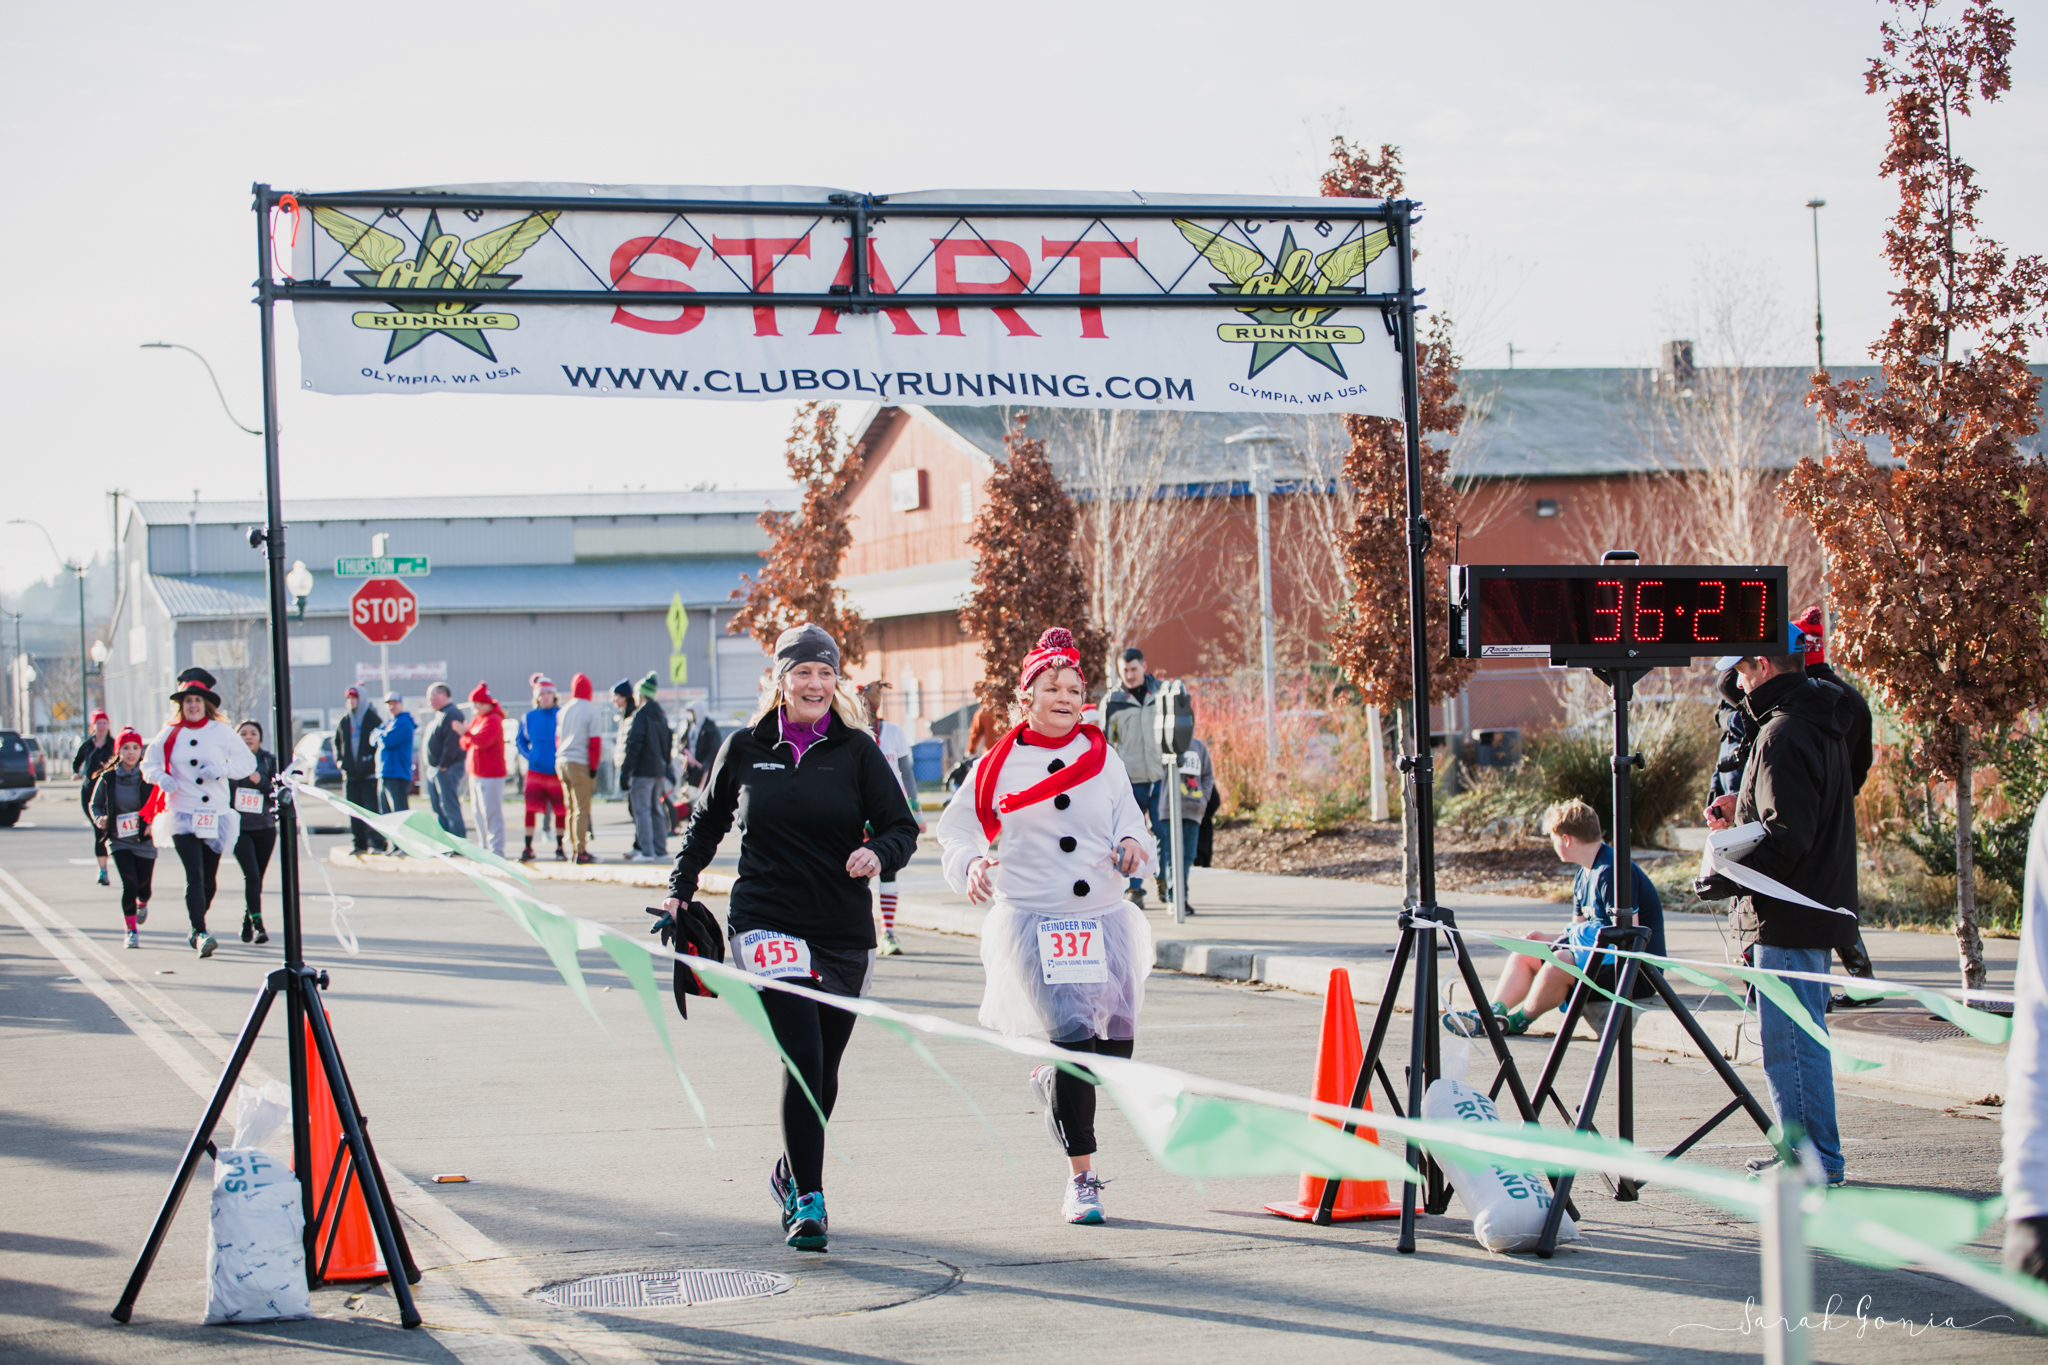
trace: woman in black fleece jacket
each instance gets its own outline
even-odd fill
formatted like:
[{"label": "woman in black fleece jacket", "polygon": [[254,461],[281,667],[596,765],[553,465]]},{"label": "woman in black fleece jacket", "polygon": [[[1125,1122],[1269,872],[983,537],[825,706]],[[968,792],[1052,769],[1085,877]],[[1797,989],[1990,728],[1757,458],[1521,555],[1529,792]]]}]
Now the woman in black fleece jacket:
[{"label": "woman in black fleece jacket", "polygon": [[[686,828],[664,908],[673,913],[694,896],[699,877],[737,816],[744,837],[727,917],[735,965],[762,976],[794,979],[822,993],[858,998],[872,977],[876,944],[868,879],[903,867],[915,851],[918,831],[891,767],[868,731],[859,697],[838,681],[839,650],[826,632],[811,624],[786,630],[776,642],[776,703],[720,746],[702,799]],[[803,1078],[809,1096],[785,1070],[781,1105],[785,1152],[770,1178],[790,1247],[823,1251],[828,1228],[821,1186],[825,1139],[810,1097],[829,1118],[836,1098],[838,1066],[854,1026],[854,1014],[771,989],[760,994],[777,1040]]]}]

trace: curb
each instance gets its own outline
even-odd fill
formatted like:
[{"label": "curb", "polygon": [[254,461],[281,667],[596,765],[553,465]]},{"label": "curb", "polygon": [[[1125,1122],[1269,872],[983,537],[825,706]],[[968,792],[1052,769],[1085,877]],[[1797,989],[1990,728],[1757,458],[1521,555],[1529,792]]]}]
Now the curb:
[{"label": "curb", "polygon": [[[669,868],[665,865],[606,864],[584,865],[538,861],[519,865],[529,878],[539,881],[568,881],[615,884],[658,889],[667,887]],[[430,875],[465,875],[441,858],[419,858],[380,853],[355,854],[342,847],[331,848],[328,861],[335,865],[374,871]],[[715,895],[729,894],[734,879],[730,875],[706,872],[699,878],[699,892]]]}]

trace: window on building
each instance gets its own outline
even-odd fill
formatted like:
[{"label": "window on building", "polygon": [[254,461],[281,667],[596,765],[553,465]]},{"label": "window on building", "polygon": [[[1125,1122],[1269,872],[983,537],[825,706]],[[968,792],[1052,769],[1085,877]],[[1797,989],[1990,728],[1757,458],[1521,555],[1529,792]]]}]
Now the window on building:
[{"label": "window on building", "polygon": [[902,686],[905,721],[906,725],[922,718],[922,700],[920,682],[915,676],[905,675]]},{"label": "window on building", "polygon": [[924,509],[928,504],[926,471],[922,469],[905,469],[892,472],[890,476],[890,503],[892,511],[905,512]]}]

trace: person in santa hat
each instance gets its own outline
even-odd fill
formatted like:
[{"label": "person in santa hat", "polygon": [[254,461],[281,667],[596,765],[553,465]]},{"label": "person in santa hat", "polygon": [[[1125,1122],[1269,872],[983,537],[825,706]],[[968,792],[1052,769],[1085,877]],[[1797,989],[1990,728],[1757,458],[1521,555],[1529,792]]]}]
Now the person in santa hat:
[{"label": "person in santa hat", "polygon": [[478,841],[500,857],[504,856],[505,832],[502,804],[503,786],[507,771],[504,749],[504,711],[489,691],[487,683],[480,681],[468,696],[473,709],[470,721],[460,738],[461,746],[467,753],[474,811],[478,828]]},{"label": "person in santa hat", "polygon": [[519,720],[514,743],[525,767],[523,786],[524,814],[524,845],[519,861],[535,861],[533,845],[536,821],[544,815],[551,817],[556,844],[555,860],[566,861],[564,846],[565,807],[563,785],[557,773],[556,733],[561,709],[553,681],[538,671],[531,676],[532,706]]},{"label": "person in santa hat", "polygon": [[[111,731],[110,719],[105,709],[96,709],[91,713],[89,734],[84,737],[74,755],[72,770],[81,780],[80,800],[89,819],[91,794],[96,778],[114,762],[117,747]],[[109,846],[106,831],[94,826],[94,854],[97,864],[97,885],[108,886]]]},{"label": "person in santa hat", "polygon": [[168,839],[185,869],[189,943],[202,959],[212,957],[217,945],[205,922],[215,892],[220,858],[236,846],[240,827],[230,791],[230,784],[255,772],[256,757],[222,717],[214,676],[196,666],[181,673],[170,697],[178,706],[172,720],[145,746],[140,766],[143,778],[157,787],[157,795],[146,814],[159,847]]},{"label": "person in santa hat", "polygon": [[555,730],[556,770],[563,788],[571,855],[576,864],[594,863],[597,859],[588,852],[595,774],[600,763],[602,714],[593,701],[593,683],[587,675],[579,671],[571,679],[572,700],[560,708]]},{"label": "person in santa hat", "polygon": [[88,775],[89,807],[93,824],[109,841],[112,859],[121,879],[121,902],[125,926],[125,947],[140,948],[139,926],[146,921],[157,852],[144,811],[151,805],[157,790],[140,773],[144,745],[141,735],[129,727],[109,741],[114,755],[100,769]]},{"label": "person in santa hat", "polygon": [[[1022,663],[1018,704],[1024,716],[977,763],[942,815],[937,829],[947,883],[977,904],[991,904],[980,933],[986,980],[979,1022],[1010,1035],[1042,1037],[1073,1052],[1129,1058],[1132,1052],[1153,946],[1142,910],[1124,898],[1124,880],[1158,864],[1148,817],[1137,804],[1125,766],[1100,729],[1082,721],[1088,684],[1070,631],[1053,627]],[[1095,1100],[1093,1083],[1048,1065],[1035,1069],[1030,1082],[1044,1109],[1048,1132],[1069,1159],[1062,1214],[1070,1223],[1101,1224],[1101,1182],[1093,1170]]]}]

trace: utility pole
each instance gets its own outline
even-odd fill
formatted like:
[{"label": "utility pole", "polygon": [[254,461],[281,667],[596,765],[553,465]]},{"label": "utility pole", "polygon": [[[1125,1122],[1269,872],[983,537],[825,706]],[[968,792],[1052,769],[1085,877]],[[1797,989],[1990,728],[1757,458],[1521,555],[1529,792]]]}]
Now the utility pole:
[{"label": "utility pole", "polygon": [[1260,593],[1261,646],[1264,725],[1269,763],[1277,766],[1280,756],[1276,704],[1275,620],[1273,606],[1269,517],[1269,498],[1273,488],[1270,448],[1288,444],[1286,434],[1264,425],[1225,438],[1225,444],[1250,446],[1250,486],[1254,496],[1257,557]]},{"label": "utility pole", "polygon": [[[1820,256],[1818,233],[1818,212],[1827,203],[1824,199],[1816,197],[1806,202],[1811,214],[1815,273],[1816,306],[1815,319],[1816,373],[1825,372],[1825,365]],[[1833,630],[1830,595],[1827,590],[1827,553],[1824,544],[1821,548],[1823,638],[1832,640]],[[1829,431],[1825,413],[1816,413],[1820,458],[1825,461],[1829,447]]]}]

